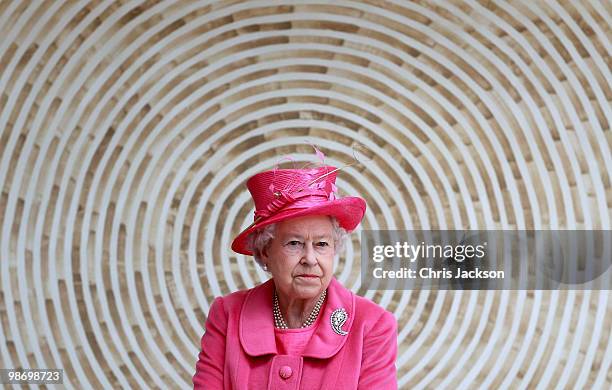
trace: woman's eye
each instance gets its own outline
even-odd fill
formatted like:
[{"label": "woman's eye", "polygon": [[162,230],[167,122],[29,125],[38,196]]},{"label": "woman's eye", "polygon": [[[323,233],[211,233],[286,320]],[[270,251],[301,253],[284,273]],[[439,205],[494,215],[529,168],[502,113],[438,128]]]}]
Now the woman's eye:
[{"label": "woman's eye", "polygon": [[318,245],[319,246],[323,247],[328,246],[330,245],[326,242],[319,242]]},{"label": "woman's eye", "polygon": [[289,244],[287,245],[292,246],[297,246],[301,245],[301,242],[299,241],[293,240],[287,243]]}]

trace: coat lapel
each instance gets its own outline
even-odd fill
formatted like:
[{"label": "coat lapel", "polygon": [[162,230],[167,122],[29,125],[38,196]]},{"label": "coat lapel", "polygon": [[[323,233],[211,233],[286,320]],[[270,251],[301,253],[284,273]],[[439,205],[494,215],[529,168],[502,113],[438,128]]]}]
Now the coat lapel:
[{"label": "coat lapel", "polygon": [[246,353],[252,356],[258,356],[268,354],[277,354],[272,311],[272,303],[274,284],[272,278],[262,284],[251,289],[244,300],[241,311],[239,329],[241,344]]},{"label": "coat lapel", "polygon": [[[240,341],[246,353],[252,356],[258,356],[268,354],[277,354],[272,311],[272,301],[274,285],[273,278],[269,280],[251,290],[246,297],[241,310],[239,329],[240,329]],[[339,283],[333,276],[328,287],[326,301],[321,312],[317,327],[303,353],[303,357],[309,357],[323,359],[332,357],[342,348],[348,336],[340,335],[334,332],[331,326],[331,316],[335,309],[344,308],[348,314],[348,318],[342,329],[350,333],[354,318],[355,299],[354,294]]]},{"label": "coat lapel", "polygon": [[303,357],[310,357],[322,359],[330,358],[340,350],[346,341],[348,337],[335,333],[331,325],[331,316],[335,309],[344,308],[348,314],[348,318],[342,329],[350,333],[350,329],[353,323],[354,317],[354,294],[339,283],[333,276],[328,287],[328,291],[325,305],[320,315],[319,323],[303,353]]}]

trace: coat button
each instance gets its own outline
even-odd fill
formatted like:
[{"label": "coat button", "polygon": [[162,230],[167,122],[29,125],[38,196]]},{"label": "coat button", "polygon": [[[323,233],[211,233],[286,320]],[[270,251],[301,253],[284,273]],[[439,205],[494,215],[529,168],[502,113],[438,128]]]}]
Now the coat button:
[{"label": "coat button", "polygon": [[287,366],[282,366],[279,371],[279,374],[281,378],[286,379],[290,378],[292,374],[292,370],[291,367]]}]

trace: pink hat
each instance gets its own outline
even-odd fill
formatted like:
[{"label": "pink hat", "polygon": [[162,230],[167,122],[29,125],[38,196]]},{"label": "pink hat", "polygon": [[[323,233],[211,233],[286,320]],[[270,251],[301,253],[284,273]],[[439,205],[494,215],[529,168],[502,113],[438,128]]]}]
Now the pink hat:
[{"label": "pink hat", "polygon": [[231,246],[235,252],[247,255],[253,255],[247,247],[247,238],[249,234],[267,225],[296,217],[310,215],[327,215],[336,217],[341,227],[350,232],[359,224],[364,215],[366,207],[366,201],[359,197],[351,197],[335,198],[336,189],[335,182],[338,169],[332,166],[322,166],[322,167],[302,169],[277,169],[258,173],[248,179],[247,185],[255,204],[254,222],[235,237]]}]

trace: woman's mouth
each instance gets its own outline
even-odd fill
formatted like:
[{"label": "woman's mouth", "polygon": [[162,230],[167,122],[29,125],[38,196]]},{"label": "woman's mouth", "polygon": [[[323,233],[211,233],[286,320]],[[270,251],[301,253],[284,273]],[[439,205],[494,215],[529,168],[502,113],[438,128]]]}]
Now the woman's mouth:
[{"label": "woman's mouth", "polygon": [[320,277],[318,275],[310,274],[300,274],[302,275],[298,275],[298,277],[309,278],[316,278]]}]

